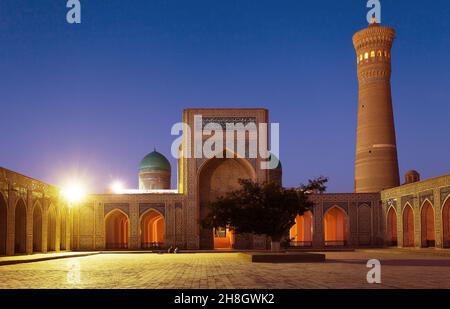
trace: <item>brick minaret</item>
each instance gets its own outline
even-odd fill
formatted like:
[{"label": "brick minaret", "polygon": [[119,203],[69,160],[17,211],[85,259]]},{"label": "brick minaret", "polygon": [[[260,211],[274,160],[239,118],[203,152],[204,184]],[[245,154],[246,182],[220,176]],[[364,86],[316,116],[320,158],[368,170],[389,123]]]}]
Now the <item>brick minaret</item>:
[{"label": "brick minaret", "polygon": [[357,55],[357,70],[359,85],[359,95],[355,171],[355,192],[376,192],[399,185],[399,175],[394,122],[393,116],[390,81],[391,75],[391,49],[395,36],[395,30],[389,27],[381,26],[374,20],[368,27],[356,33],[353,37],[353,42]]}]

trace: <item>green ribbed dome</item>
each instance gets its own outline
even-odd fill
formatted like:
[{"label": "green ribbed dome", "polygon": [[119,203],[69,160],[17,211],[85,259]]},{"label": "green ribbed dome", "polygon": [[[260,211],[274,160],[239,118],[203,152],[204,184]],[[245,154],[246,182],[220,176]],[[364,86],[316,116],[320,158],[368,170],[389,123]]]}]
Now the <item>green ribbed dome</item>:
[{"label": "green ribbed dome", "polygon": [[171,167],[170,163],[165,156],[155,150],[144,157],[142,161],[140,162],[139,166],[139,170],[149,169],[154,170],[160,170],[167,171],[171,172]]}]

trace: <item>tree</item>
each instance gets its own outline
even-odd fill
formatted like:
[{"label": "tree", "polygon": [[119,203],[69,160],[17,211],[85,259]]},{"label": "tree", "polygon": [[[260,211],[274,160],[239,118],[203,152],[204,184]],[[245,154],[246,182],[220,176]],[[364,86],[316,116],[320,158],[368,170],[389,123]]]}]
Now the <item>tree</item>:
[{"label": "tree", "polygon": [[242,188],[230,192],[208,205],[209,209],[208,215],[201,221],[201,225],[205,228],[210,228],[227,227],[238,233],[251,233],[259,235],[268,235],[271,239],[271,246],[273,251],[278,251],[280,247],[280,240],[288,233],[290,228],[294,225],[297,215],[301,215],[312,208],[314,204],[309,200],[309,195],[313,193],[323,193],[326,189],[325,185],[328,179],[323,176],[313,180],[309,180],[307,185],[301,185],[297,188],[284,188],[279,184],[274,182],[266,183],[258,183],[245,179],[238,180]]}]

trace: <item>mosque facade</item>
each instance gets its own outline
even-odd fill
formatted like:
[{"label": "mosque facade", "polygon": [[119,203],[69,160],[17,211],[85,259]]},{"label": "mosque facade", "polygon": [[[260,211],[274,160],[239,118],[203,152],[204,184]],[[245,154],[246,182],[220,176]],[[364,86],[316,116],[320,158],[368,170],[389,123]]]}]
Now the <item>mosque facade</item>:
[{"label": "mosque facade", "polygon": [[[133,250],[175,247],[182,249],[269,249],[269,239],[264,235],[236,234],[226,228],[213,230],[201,228],[199,222],[207,213],[206,205],[220,196],[239,187],[238,180],[244,178],[257,182],[282,181],[282,164],[278,164],[271,169],[262,168],[263,157],[247,158],[238,156],[226,147],[224,152],[232,155],[207,158],[183,156],[184,150],[194,148],[194,141],[183,136],[180,148],[180,157],[175,171],[164,155],[155,150],[144,157],[138,167],[139,188],[132,192],[92,194],[74,206],[62,199],[59,188],[0,167],[0,255],[8,255],[67,250]],[[355,48],[359,89],[357,135],[355,169],[355,189],[353,193],[312,194],[314,208],[299,217],[289,232],[290,246],[303,248],[370,247],[396,246],[401,247],[429,247],[450,248],[450,174],[422,181],[418,172],[412,170],[406,174],[404,184],[400,183],[390,81],[391,73],[391,48],[395,38],[395,30],[372,22],[369,27],[356,33],[353,38]],[[230,108],[188,109],[183,111],[182,122],[195,127],[195,116],[201,115],[204,123],[253,123],[257,125],[269,122],[269,111],[261,108],[238,109]],[[176,189],[172,190],[170,181],[173,171],[177,174]],[[254,141],[251,135],[244,137],[246,146]],[[202,137],[202,144],[206,142],[206,137]]]}]

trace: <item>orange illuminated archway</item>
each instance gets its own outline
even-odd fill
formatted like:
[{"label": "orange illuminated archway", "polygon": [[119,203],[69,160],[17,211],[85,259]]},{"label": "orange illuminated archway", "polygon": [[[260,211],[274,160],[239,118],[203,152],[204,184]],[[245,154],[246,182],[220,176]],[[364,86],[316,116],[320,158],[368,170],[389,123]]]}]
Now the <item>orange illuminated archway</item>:
[{"label": "orange illuminated archway", "polygon": [[312,246],[312,230],[313,226],[312,221],[312,211],[307,211],[302,215],[296,217],[296,222],[294,226],[290,230],[290,235],[291,245],[304,247],[307,246]]},{"label": "orange illuminated archway", "polygon": [[324,217],[324,226],[325,242],[325,246],[345,246],[347,241],[346,232],[346,214],[341,208],[337,207],[333,207],[327,211]]},{"label": "orange illuminated archway", "polygon": [[143,214],[141,218],[141,248],[146,249],[154,248],[158,248],[164,245],[165,237],[165,222],[164,218],[162,214],[152,209]]},{"label": "orange illuminated archway", "polygon": [[403,214],[403,246],[406,247],[413,247],[414,245],[414,216],[413,211],[410,205],[408,203],[405,207]]},{"label": "orange illuminated archway", "polygon": [[435,247],[435,229],[434,214],[434,210],[430,202],[426,200],[422,207],[421,216],[421,233],[422,247]]},{"label": "orange illuminated archway", "polygon": [[392,206],[388,211],[387,220],[387,237],[388,245],[391,246],[397,246],[398,241],[397,238],[397,215],[395,210]]},{"label": "orange illuminated archway", "polygon": [[129,222],[128,217],[121,210],[115,209],[108,214],[105,219],[106,239],[106,249],[128,249]]},{"label": "orange illuminated archway", "polygon": [[443,246],[446,248],[450,248],[450,196],[448,196],[447,199],[444,204],[442,211],[443,232]]}]

